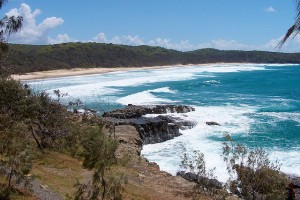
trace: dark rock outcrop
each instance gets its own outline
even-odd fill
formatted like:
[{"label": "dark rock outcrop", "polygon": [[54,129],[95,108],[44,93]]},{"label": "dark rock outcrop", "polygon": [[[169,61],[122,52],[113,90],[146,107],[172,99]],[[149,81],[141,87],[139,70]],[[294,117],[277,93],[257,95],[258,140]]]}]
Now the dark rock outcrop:
[{"label": "dark rock outcrop", "polygon": [[164,105],[146,106],[142,106],[128,105],[127,107],[109,112],[103,114],[104,120],[105,121],[113,126],[124,125],[131,125],[135,127],[139,133],[143,141],[143,144],[147,144],[163,142],[173,138],[181,135],[180,130],[191,128],[195,126],[194,122],[184,120],[180,118],[176,118],[171,116],[165,115],[160,115],[152,118],[148,117],[143,117],[143,115],[150,114],[154,114],[179,113],[184,113],[194,111],[194,108],[188,106]]},{"label": "dark rock outcrop", "polygon": [[212,121],[210,122],[206,122],[207,125],[212,126],[220,126],[220,124],[216,122]]},{"label": "dark rock outcrop", "polygon": [[142,115],[151,114],[158,114],[177,113],[185,113],[190,112],[195,110],[193,107],[181,105],[162,105],[144,106],[140,106],[129,104],[128,106],[122,109],[118,109],[110,112],[106,112],[101,116],[106,117],[110,117],[119,119],[123,119],[138,118],[144,116]]},{"label": "dark rock outcrop", "polygon": [[199,184],[203,184],[203,183],[208,187],[210,187],[218,189],[222,189],[223,187],[222,183],[220,182],[216,179],[210,179],[206,177],[202,176],[200,176],[197,174],[189,172],[187,172],[181,171],[177,173],[177,176],[181,176],[183,178],[192,182],[199,183]]}]

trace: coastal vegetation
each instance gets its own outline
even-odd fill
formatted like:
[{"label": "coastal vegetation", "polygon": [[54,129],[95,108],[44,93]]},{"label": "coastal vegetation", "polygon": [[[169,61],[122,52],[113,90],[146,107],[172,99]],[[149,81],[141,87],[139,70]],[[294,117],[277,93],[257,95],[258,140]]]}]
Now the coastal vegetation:
[{"label": "coastal vegetation", "polygon": [[220,62],[227,63],[239,62],[244,63],[300,63],[300,53],[283,53],[275,52],[253,51],[226,50],[208,49],[201,49],[193,51],[183,52],[160,47],[144,46],[133,46],[99,43],[69,43],[49,45],[31,45],[11,44],[8,53],[8,62],[13,66],[12,73],[23,73],[48,70],[79,68],[94,68],[101,67],[105,68],[120,67],[160,66],[165,65],[193,64],[210,63],[216,63]]},{"label": "coastal vegetation", "polygon": [[47,155],[55,152],[72,156],[83,161],[83,167],[94,171],[93,179],[89,187],[86,186],[87,190],[80,189],[83,195],[91,191],[91,199],[96,199],[100,194],[104,200],[109,193],[105,188],[110,187],[105,174],[106,169],[116,162],[114,155],[117,145],[113,138],[110,138],[102,132],[100,128],[102,124],[99,122],[98,118],[93,116],[85,117],[78,121],[76,117],[73,113],[68,112],[66,107],[60,104],[56,99],[52,99],[43,93],[35,93],[26,86],[16,81],[9,78],[1,78],[0,83],[0,145],[1,171],[6,177],[6,183],[1,184],[0,193],[0,197],[8,199],[13,192],[20,184],[29,185],[30,181],[30,174],[33,165],[40,162]]},{"label": "coastal vegetation", "polygon": [[[170,175],[159,171],[157,166],[148,162],[140,157],[140,150],[143,142],[137,131],[131,141],[126,132],[130,131],[128,126],[118,133],[127,136],[117,141],[115,135],[104,133],[104,124],[101,118],[91,113],[79,114],[68,111],[68,107],[60,103],[60,90],[55,90],[56,98],[51,98],[45,93],[37,93],[26,85],[10,78],[10,73],[24,73],[34,71],[79,67],[91,67],[144,66],[217,62],[282,62],[299,63],[299,54],[289,54],[253,51],[249,52],[233,51],[222,51],[214,49],[205,49],[189,52],[182,52],[156,47],[143,46],[135,47],[120,45],[88,43],[71,43],[67,44],[35,46],[31,45],[12,45],[9,50],[6,40],[7,36],[21,28],[23,18],[17,17],[4,17],[1,21],[0,25],[3,30],[0,34],[0,146],[0,199],[35,199],[26,188],[33,184],[32,179],[40,179],[46,182],[58,191],[63,193],[56,182],[66,182],[68,193],[75,184],[75,189],[64,196],[68,199],[122,199],[124,178],[124,171],[132,176],[139,184],[132,184],[128,191],[130,199],[152,198],[141,186],[142,183],[150,184],[159,177],[163,177],[174,186],[177,182],[171,182]],[[241,196],[246,199],[257,199],[257,195],[264,195],[263,199],[284,199],[285,178],[279,171],[279,166],[270,164],[266,152],[258,150],[247,153],[245,148],[241,146],[235,146],[230,139],[229,144],[224,143],[224,158],[228,165],[229,171],[233,170],[238,178],[230,182],[230,189],[234,190],[241,189]],[[204,154],[198,153],[193,161],[185,160],[184,165],[199,171],[201,176],[209,177],[198,184],[197,191],[205,192],[210,185],[210,181],[213,177],[213,172],[205,168]],[[117,159],[116,153],[119,147],[125,143],[138,148],[127,147],[127,151],[133,151],[138,158],[135,165],[129,165],[131,158],[123,154],[123,161]],[[93,173],[88,181],[73,180],[80,177],[77,173]],[[52,177],[47,177],[47,173],[54,173],[54,171],[65,176],[62,181],[62,176]],[[147,182],[146,175],[155,177]],[[0,0],[0,9],[6,1]],[[196,167],[190,164],[196,160]],[[218,190],[211,190],[213,195]],[[151,191],[151,187],[146,189]]]},{"label": "coastal vegetation", "polygon": [[[8,36],[15,32],[19,31],[22,26],[22,17],[18,16],[4,16],[0,21],[0,95],[0,199],[22,198],[18,194],[26,194],[27,188],[33,184],[31,172],[34,166],[50,154],[57,153],[71,156],[83,162],[82,167],[93,171],[93,177],[90,185],[78,183],[80,186],[75,194],[70,194],[71,196],[75,195],[75,199],[97,199],[101,195],[102,199],[120,199],[120,188],[120,182],[113,182],[109,181],[115,176],[106,176],[106,169],[116,163],[115,154],[118,144],[114,139],[104,134],[101,129],[102,125],[99,119],[95,115],[83,116],[78,116],[68,111],[66,106],[60,104],[60,99],[61,95],[59,91],[55,91],[57,98],[51,98],[45,93],[36,93],[26,85],[12,79],[10,75],[11,71],[11,66],[7,61],[8,46],[7,41]],[[0,8],[8,1],[0,0]],[[46,199],[51,198],[45,196],[36,198]]]},{"label": "coastal vegetation", "polygon": [[240,144],[235,143],[229,134],[225,134],[227,142],[223,142],[223,158],[227,165],[227,169],[231,177],[228,183],[231,192],[237,194],[241,197],[248,200],[260,199],[271,200],[277,200],[285,199],[287,195],[286,192],[286,188],[288,184],[288,180],[286,175],[280,172],[280,164],[277,162],[272,162],[269,160],[269,156],[266,151],[260,148],[248,149],[244,146]]},{"label": "coastal vegetation", "polygon": [[288,199],[287,188],[293,190],[293,188],[288,188],[289,181],[286,175],[280,171],[280,164],[277,162],[272,162],[269,160],[269,156],[266,151],[260,148],[249,149],[244,146],[233,141],[232,137],[227,133],[224,135],[226,142],[223,142],[223,151],[222,156],[227,166],[227,170],[230,177],[227,182],[223,184],[217,181],[213,171],[216,169],[208,169],[205,160],[205,155],[199,151],[195,151],[191,154],[185,153],[182,157],[182,162],[181,167],[185,170],[177,174],[189,180],[196,182],[195,192],[201,193],[205,193],[211,196],[215,199],[225,199],[230,195],[222,189],[227,189],[232,193],[243,199],[250,200],[279,200]]}]

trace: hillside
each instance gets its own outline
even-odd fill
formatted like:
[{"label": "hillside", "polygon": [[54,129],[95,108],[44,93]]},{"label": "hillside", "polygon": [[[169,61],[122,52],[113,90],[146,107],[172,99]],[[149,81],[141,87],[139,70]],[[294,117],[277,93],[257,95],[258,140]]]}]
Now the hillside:
[{"label": "hillside", "polygon": [[14,66],[13,73],[23,73],[48,70],[61,69],[80,68],[103,67],[107,68],[114,67],[127,67],[150,66],[185,64],[195,64],[221,62],[240,62],[263,63],[300,63],[300,53],[282,53],[258,51],[229,51],[213,49],[202,49],[193,51],[185,52],[167,49],[161,47],[141,46],[131,46],[110,44],[94,43],[63,43],[65,44],[45,45],[25,45],[11,44],[8,58],[10,63]]}]

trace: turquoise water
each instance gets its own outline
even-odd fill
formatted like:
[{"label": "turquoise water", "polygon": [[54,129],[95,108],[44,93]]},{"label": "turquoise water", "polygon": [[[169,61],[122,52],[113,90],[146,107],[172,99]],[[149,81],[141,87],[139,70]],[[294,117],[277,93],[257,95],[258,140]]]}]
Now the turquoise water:
[{"label": "turquoise water", "polygon": [[[227,178],[225,167],[221,157],[223,137],[225,132],[229,132],[235,141],[244,144],[250,148],[262,147],[268,151],[272,160],[278,159],[282,164],[282,170],[288,173],[294,173],[300,175],[300,65],[291,65],[237,64],[235,65],[221,65],[178,67],[156,70],[145,70],[63,78],[28,82],[37,90],[45,90],[52,95],[54,89],[58,89],[62,92],[69,94],[62,100],[67,102],[72,99],[80,98],[88,107],[103,111],[119,108],[130,103],[135,104],[183,104],[195,106],[196,111],[188,114],[172,114],[185,119],[197,121],[197,126],[190,130],[182,131],[183,135],[175,139],[163,143],[144,146],[142,154],[151,161],[157,162],[162,169],[174,174],[179,170],[180,157],[184,152],[184,148],[188,151],[199,150],[205,153],[208,167],[219,166],[215,173],[221,181]],[[205,121],[216,121],[222,125],[219,127],[206,126]]]}]

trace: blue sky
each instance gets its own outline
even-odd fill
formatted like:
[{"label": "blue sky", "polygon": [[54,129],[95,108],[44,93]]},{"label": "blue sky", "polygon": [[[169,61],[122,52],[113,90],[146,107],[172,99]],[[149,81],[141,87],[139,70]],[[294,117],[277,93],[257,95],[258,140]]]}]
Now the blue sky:
[{"label": "blue sky", "polygon": [[[24,26],[21,32],[10,37],[9,42],[17,43],[46,44],[77,41],[84,42],[101,42],[134,45],[142,44],[167,47],[184,51],[209,47],[221,49],[262,50],[278,51],[275,47],[287,30],[293,23],[296,4],[295,0],[177,0],[63,0],[10,0],[1,11],[1,15],[8,14],[8,15],[17,14],[24,15]],[[290,40],[281,51],[292,52],[300,51],[300,37],[296,37],[294,40]]]}]

